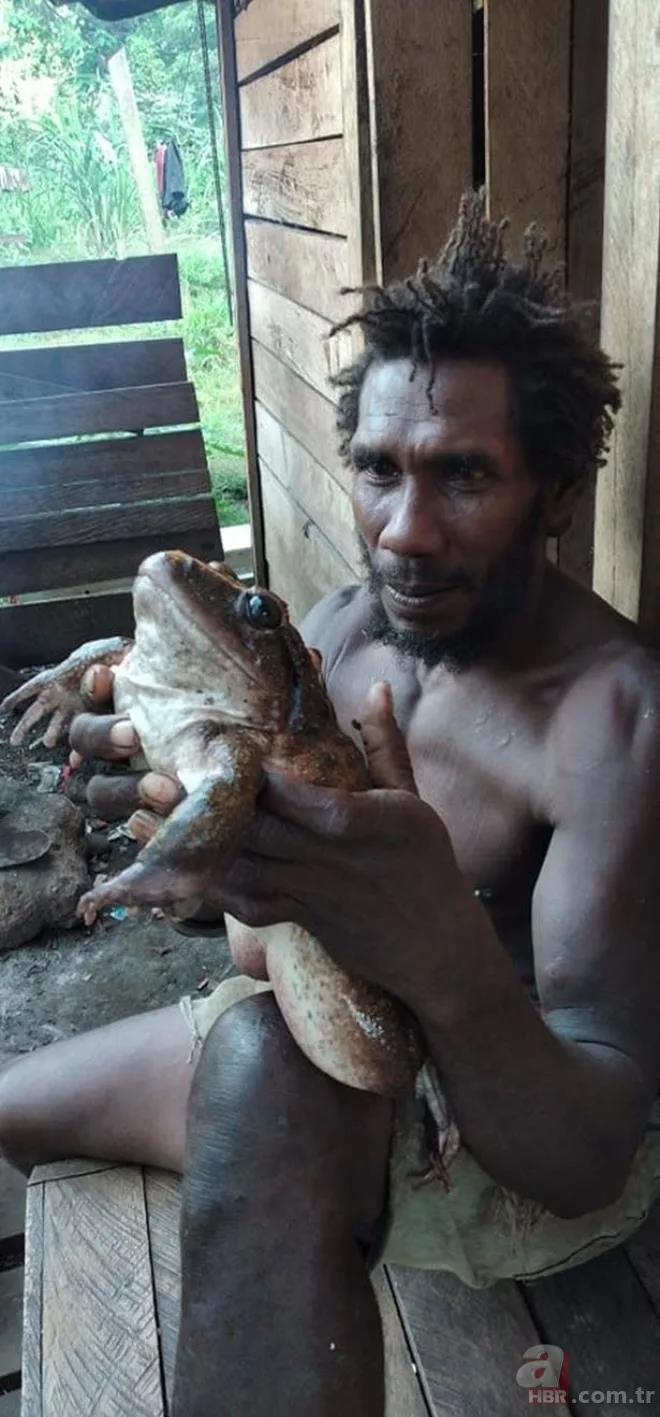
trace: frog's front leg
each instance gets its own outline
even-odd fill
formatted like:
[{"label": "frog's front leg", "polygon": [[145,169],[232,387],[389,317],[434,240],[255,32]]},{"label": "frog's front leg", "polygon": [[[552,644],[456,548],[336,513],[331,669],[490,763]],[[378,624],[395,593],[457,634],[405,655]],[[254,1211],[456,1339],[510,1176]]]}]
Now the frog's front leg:
[{"label": "frog's front leg", "polygon": [[74,717],[87,706],[81,687],[85,672],[95,664],[103,664],[109,667],[118,665],[132,648],[132,641],[121,636],[86,643],[74,651],[60,664],[43,670],[7,696],[0,705],[0,713],[10,712],[33,700],[12,732],[10,741],[13,746],[20,745],[34,725],[47,715],[52,715],[43,737],[44,746],[51,749],[67,731]]},{"label": "frog's front leg", "polygon": [[[82,897],[77,910],[87,924],[92,924],[98,912],[108,905],[159,906],[185,918],[193,916],[216,887],[222,858],[232,847],[252,816],[263,776],[261,751],[251,743],[251,736],[233,732],[220,734],[208,750],[205,776],[163,823],[132,864],[115,878],[97,885]],[[196,731],[204,735],[203,725]]]}]

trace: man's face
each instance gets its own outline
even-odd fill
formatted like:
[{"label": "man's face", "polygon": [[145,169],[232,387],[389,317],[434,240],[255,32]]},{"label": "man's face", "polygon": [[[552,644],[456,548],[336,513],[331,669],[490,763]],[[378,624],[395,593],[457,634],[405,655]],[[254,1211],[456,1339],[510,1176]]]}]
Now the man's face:
[{"label": "man's face", "polygon": [[415,369],[410,359],[377,362],[367,372],[361,392],[358,424],[350,449],[355,471],[353,505],[372,595],[372,629],[375,637],[429,665],[443,661],[453,668],[466,667],[486,652],[503,629],[521,615],[529,602],[545,555],[544,503],[539,486],[525,467],[511,417],[511,393],[507,373],[499,366],[465,360],[448,360]]}]

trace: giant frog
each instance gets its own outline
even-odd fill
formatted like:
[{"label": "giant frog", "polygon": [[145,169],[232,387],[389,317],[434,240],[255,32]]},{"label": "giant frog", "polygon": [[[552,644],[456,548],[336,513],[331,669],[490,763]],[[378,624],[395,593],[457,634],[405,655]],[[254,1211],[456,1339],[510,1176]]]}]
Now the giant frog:
[{"label": "giant frog", "polygon": [[[316,784],[358,791],[370,786],[366,764],[354,743],[339,728],[315,661],[289,619],[286,604],[271,591],[244,588],[226,565],[199,561],[177,550],[151,556],[141,564],[134,586],[135,640],[111,639],[85,644],[58,666],[44,670],[5,698],[2,710],[13,710],[32,700],[11,736],[16,745],[46,714],[53,714],[43,742],[52,747],[83,706],[81,684],[88,667],[99,662],[111,667],[114,680],[114,711],[132,720],[149,767],[178,777],[187,795],[128,867],[113,879],[96,884],[81,900],[79,911],[89,924],[110,903],[160,906],[185,919],[199,907],[204,877],[216,874],[219,854],[230,850],[251,818],[267,770],[284,771]],[[419,1083],[437,1122],[443,1151],[453,1150],[444,1103],[413,1020],[401,1004],[370,984],[347,975],[306,931],[291,922],[252,930],[226,916],[229,944],[240,968],[258,952],[287,1025],[304,1053],[322,1070],[346,1085],[392,1097]]]}]

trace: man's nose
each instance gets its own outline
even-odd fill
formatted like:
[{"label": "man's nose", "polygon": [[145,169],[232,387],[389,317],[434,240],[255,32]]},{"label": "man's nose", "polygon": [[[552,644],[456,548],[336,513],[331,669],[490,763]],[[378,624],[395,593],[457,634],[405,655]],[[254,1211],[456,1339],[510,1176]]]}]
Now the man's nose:
[{"label": "man's nose", "polygon": [[380,550],[390,551],[394,555],[408,558],[430,556],[444,558],[450,546],[450,538],[443,514],[442,499],[429,493],[411,481],[402,491],[391,509],[391,513],[379,539]]}]

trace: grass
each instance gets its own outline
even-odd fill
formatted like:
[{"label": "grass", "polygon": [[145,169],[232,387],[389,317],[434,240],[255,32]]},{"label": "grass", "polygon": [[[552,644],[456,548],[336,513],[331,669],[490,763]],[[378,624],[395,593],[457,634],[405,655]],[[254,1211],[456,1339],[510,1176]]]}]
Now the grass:
[{"label": "grass", "polygon": [[178,249],[184,305],[183,334],[190,377],[196,387],[213,491],[221,526],[239,523],[248,519],[244,427],[235,331],[230,324],[227,302],[222,288],[220,255],[217,242],[199,242]]}]

